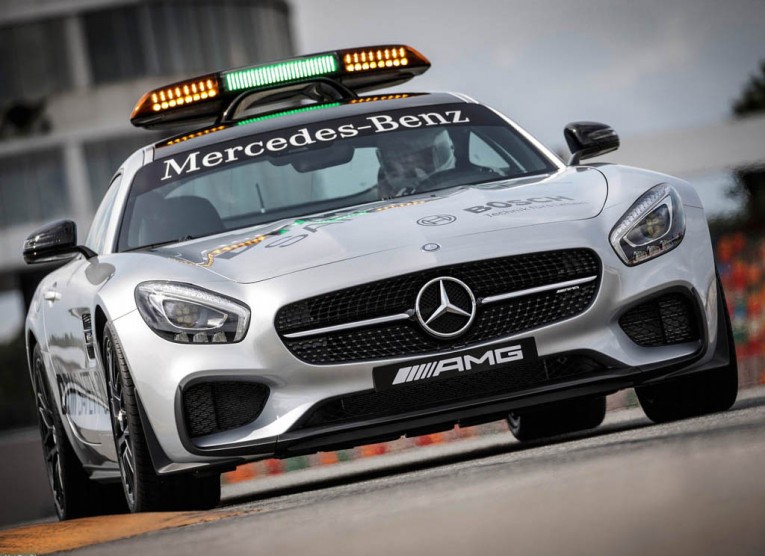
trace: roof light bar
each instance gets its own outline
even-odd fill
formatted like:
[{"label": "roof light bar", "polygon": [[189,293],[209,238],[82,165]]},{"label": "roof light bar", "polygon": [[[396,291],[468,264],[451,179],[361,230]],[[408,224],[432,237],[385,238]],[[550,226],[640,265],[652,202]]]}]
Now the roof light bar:
[{"label": "roof light bar", "polygon": [[140,127],[169,127],[187,124],[201,120],[220,120],[228,107],[249,92],[312,81],[322,78],[336,81],[353,91],[366,91],[402,83],[427,70],[430,66],[429,61],[413,48],[403,45],[382,45],[376,46],[319,53],[276,62],[214,73],[179,82],[147,92],[136,105],[131,116],[131,124]]},{"label": "roof light bar", "polygon": [[386,95],[376,96],[358,97],[360,98],[350,100],[350,104],[356,104],[361,103],[383,101],[387,100],[402,99],[407,98],[411,95],[408,93],[401,93],[403,94]]},{"label": "roof light bar", "polygon": [[181,106],[214,97],[219,93],[219,89],[217,80],[213,75],[209,77],[182,83],[155,91],[151,95],[152,110],[156,112],[177,106]]},{"label": "roof light bar", "polygon": [[311,111],[341,106],[341,102],[335,102],[333,103],[311,105],[303,107],[260,116],[237,121],[235,125],[245,125],[260,121],[266,120],[289,115]]},{"label": "roof light bar", "polygon": [[220,131],[227,128],[227,124],[204,129],[193,133],[188,134],[165,141],[163,146],[169,146],[192,139]]},{"label": "roof light bar", "polygon": [[142,126],[140,122],[148,120],[150,121],[163,119],[164,113],[172,113],[184,116],[190,113],[216,113],[221,103],[219,99],[221,90],[218,74],[209,74],[173,84],[147,92],[136,105],[131,116],[131,122],[137,126]]},{"label": "roof light bar", "polygon": [[308,57],[303,59],[283,62],[256,67],[239,70],[235,70],[223,73],[226,90],[233,91],[251,89],[282,83],[289,83],[314,77],[334,75],[338,66],[337,60],[334,54],[328,54]]},{"label": "roof light bar", "polygon": [[348,52],[344,54],[343,59],[345,71],[350,73],[354,72],[404,66],[409,64],[409,58],[405,47],[395,47],[373,50],[374,49]]}]

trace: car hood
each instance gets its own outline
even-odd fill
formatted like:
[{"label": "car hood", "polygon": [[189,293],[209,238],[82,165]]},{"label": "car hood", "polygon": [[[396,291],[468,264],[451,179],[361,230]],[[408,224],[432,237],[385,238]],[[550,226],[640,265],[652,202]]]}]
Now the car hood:
[{"label": "car hood", "polygon": [[250,283],[314,267],[413,244],[423,244],[471,234],[549,223],[593,218],[600,213],[607,197],[607,182],[600,172],[591,168],[567,168],[554,174],[454,188],[423,195],[390,200],[289,220],[166,246],[153,250],[154,254],[204,267],[225,278],[242,283]]}]

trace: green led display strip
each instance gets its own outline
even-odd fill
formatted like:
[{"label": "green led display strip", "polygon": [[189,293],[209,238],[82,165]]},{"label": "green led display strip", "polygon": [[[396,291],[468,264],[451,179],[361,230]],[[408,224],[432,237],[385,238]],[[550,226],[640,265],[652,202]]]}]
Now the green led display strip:
[{"label": "green led display strip", "polygon": [[338,71],[338,63],[335,54],[326,54],[289,61],[228,72],[224,73],[225,85],[226,90],[233,91],[249,89],[308,78],[313,77],[330,75]]},{"label": "green led display strip", "polygon": [[341,102],[332,103],[317,105],[313,105],[289,110],[263,116],[256,117],[243,120],[237,122],[237,125],[244,125],[256,122],[270,119],[289,115],[304,112],[340,106]]}]

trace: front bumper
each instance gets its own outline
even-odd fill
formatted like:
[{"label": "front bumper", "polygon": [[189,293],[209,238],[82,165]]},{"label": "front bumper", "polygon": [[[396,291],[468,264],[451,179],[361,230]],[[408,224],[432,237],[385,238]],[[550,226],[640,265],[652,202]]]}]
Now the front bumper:
[{"label": "front bumper", "polygon": [[[329,266],[311,269],[257,283],[244,285],[221,281],[200,285],[247,302],[254,312],[247,338],[235,345],[181,345],[165,341],[150,331],[136,310],[114,321],[154,440],[155,464],[160,472],[185,470],[204,464],[296,454],[419,433],[457,423],[468,423],[500,418],[511,410],[578,396],[601,395],[674,373],[698,370],[719,364],[718,328],[718,304],[711,246],[703,210],[686,207],[687,234],[681,245],[665,255],[632,268],[624,266],[607,242],[608,230],[625,208],[618,206],[593,219],[492,232],[482,235],[479,245],[474,237],[460,236],[441,241],[440,251],[426,253],[417,245],[339,262]],[[310,365],[299,360],[284,347],[273,326],[274,316],[281,306],[310,296],[389,276],[392,268],[401,273],[500,256],[587,246],[595,251],[603,263],[599,290],[590,307],[576,317],[480,345],[490,346],[509,339],[534,338],[540,357],[586,351],[607,368],[599,374],[501,395],[453,403],[403,414],[313,428],[299,428],[301,417],[324,400],[373,389],[372,369],[378,365],[401,362],[411,358],[332,365]],[[190,381],[208,378],[257,381],[269,387],[270,397],[258,419],[248,425],[190,440],[184,429],[180,400],[180,389]],[[668,290],[683,290],[695,300],[701,319],[701,341],[660,347],[642,348],[630,340],[617,324],[620,316],[631,306]]]}]

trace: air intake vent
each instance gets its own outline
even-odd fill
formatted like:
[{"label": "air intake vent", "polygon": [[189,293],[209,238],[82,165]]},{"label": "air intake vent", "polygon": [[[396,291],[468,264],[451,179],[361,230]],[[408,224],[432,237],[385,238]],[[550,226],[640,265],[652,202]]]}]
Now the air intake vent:
[{"label": "air intake vent", "polygon": [[92,328],[92,319],[90,313],[84,313],[82,316],[83,330],[86,348],[88,356],[91,360],[95,358],[95,353],[94,340]]},{"label": "air intake vent", "polygon": [[699,340],[700,335],[692,300],[687,295],[679,293],[670,293],[650,300],[635,307],[626,312],[619,320],[620,326],[633,342],[644,347],[653,347],[677,344]]},{"label": "air intake vent", "polygon": [[255,420],[261,413],[268,397],[269,388],[262,384],[247,382],[209,382],[197,383],[183,390],[183,410],[189,435],[193,438],[228,430],[242,426]]}]

